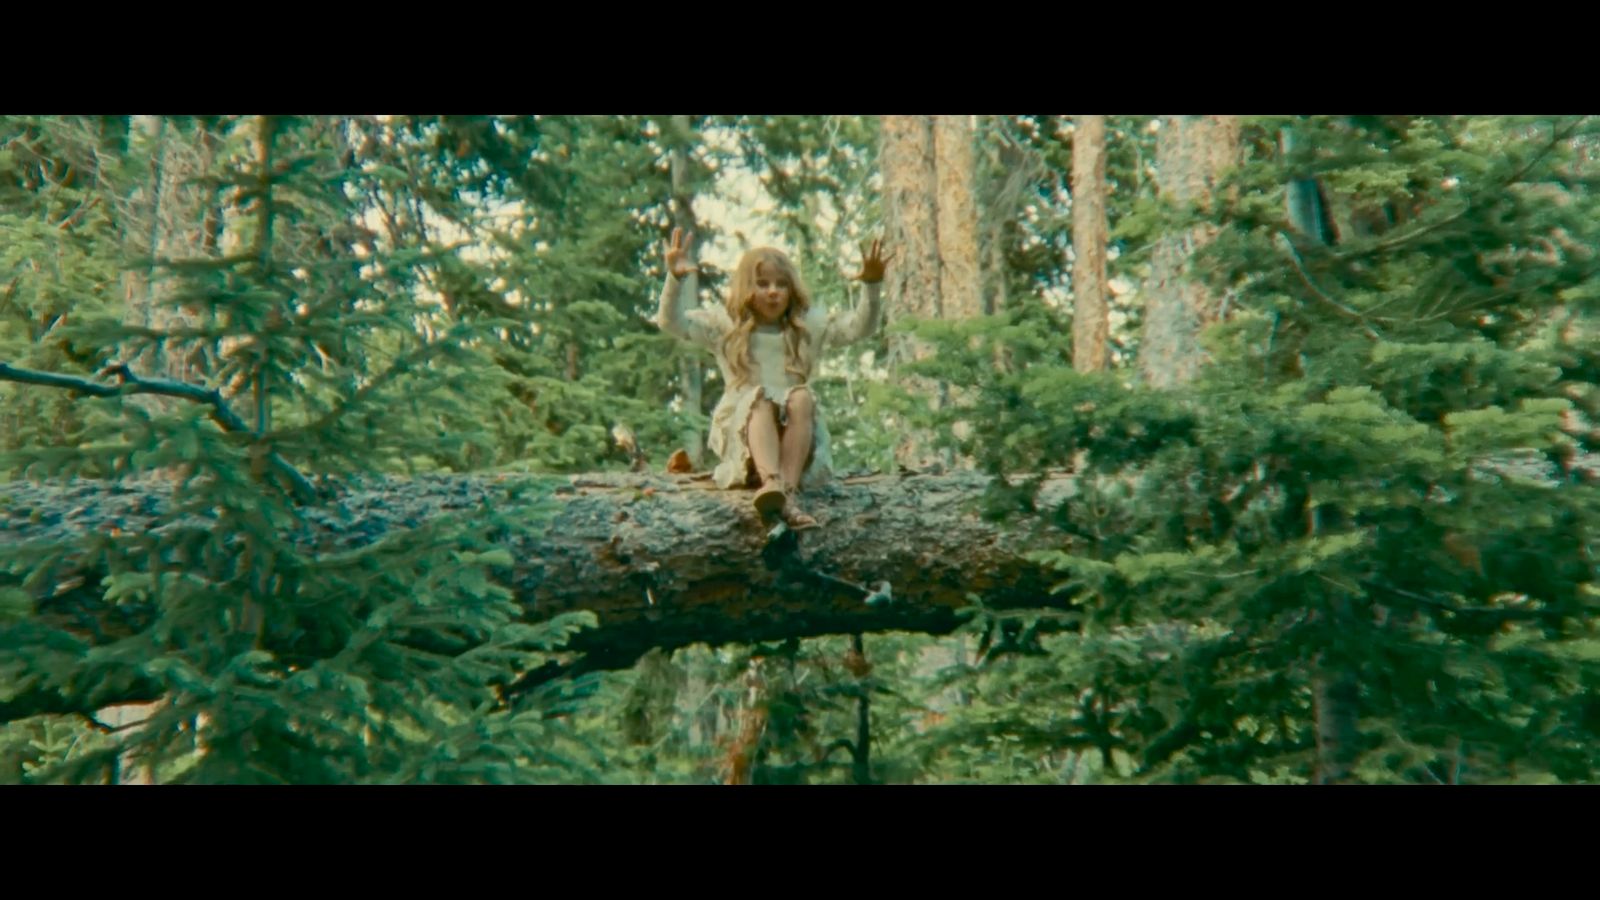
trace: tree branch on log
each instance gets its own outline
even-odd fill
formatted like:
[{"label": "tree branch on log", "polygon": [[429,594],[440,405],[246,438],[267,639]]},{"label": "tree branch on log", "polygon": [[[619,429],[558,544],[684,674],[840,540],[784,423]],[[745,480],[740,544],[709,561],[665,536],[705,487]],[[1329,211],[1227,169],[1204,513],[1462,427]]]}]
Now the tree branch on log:
[{"label": "tree branch on log", "polygon": [[[0,361],[0,379],[35,385],[62,388],[97,397],[106,397],[133,394],[154,394],[186,399],[212,406],[211,418],[226,432],[249,435],[253,433],[243,420],[228,406],[220,391],[172,380],[144,378],[133,373],[125,363],[115,363],[106,367],[101,374],[118,377],[117,385],[104,384],[79,377],[19,368]],[[297,501],[303,504],[315,503],[318,496],[316,489],[309,480],[273,450],[267,456],[268,465],[286,482]]]}]

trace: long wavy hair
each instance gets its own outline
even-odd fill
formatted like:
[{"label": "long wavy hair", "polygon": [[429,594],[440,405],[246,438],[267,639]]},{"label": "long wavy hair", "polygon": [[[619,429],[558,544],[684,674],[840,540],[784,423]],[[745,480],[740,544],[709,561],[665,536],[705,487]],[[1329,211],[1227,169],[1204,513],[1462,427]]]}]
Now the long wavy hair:
[{"label": "long wavy hair", "polygon": [[811,298],[796,268],[786,255],[774,248],[762,247],[749,250],[741,258],[734,272],[725,305],[734,327],[723,337],[723,352],[734,374],[741,380],[748,380],[750,373],[749,343],[757,323],[753,307],[758,267],[764,264],[773,272],[786,278],[790,285],[790,302],[780,321],[784,334],[785,368],[803,383],[809,378],[811,366],[808,328],[804,325],[804,319],[811,306]]}]

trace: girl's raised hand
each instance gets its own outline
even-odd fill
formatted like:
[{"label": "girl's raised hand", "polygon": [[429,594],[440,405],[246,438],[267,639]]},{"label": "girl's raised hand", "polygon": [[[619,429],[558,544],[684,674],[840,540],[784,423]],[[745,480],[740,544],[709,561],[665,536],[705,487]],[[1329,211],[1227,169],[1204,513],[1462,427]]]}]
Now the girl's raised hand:
[{"label": "girl's raised hand", "polygon": [[892,259],[892,255],[884,256],[882,252],[882,239],[874,239],[869,245],[864,242],[861,246],[863,259],[860,273],[856,277],[863,282],[872,283],[881,282],[884,278],[887,263]]},{"label": "girl's raised hand", "polygon": [[665,261],[669,272],[675,277],[681,279],[695,270],[689,255],[689,248],[692,244],[693,236],[692,232],[686,237],[681,229],[675,227],[672,232],[670,241],[665,247]]}]

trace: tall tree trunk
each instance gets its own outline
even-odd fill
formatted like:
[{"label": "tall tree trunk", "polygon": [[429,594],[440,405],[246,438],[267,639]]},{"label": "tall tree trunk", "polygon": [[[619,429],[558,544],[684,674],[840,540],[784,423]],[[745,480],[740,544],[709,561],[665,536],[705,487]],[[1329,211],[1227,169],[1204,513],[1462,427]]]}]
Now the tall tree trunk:
[{"label": "tall tree trunk", "polygon": [[[933,319],[940,315],[940,278],[937,232],[937,181],[932,124],[925,116],[885,116],[882,122],[880,163],[883,182],[887,242],[897,257],[887,273],[886,298],[891,317],[914,316]],[[894,350],[897,356],[915,358],[913,348],[904,342]]]},{"label": "tall tree trunk", "polygon": [[[884,116],[881,132],[880,166],[883,178],[886,239],[896,258],[886,274],[886,301],[890,323],[902,318],[938,318],[942,312],[938,228],[936,152],[932,124],[927,116]],[[927,398],[932,409],[940,408],[939,385],[898,372],[904,365],[927,357],[932,352],[926,343],[907,334],[890,338],[889,363],[901,385]],[[895,450],[896,462],[910,468],[921,468],[931,461],[927,436],[907,430]]]},{"label": "tall tree trunk", "polygon": [[971,116],[932,116],[935,181],[936,237],[939,259],[940,316],[953,319],[982,315],[983,304],[978,247],[978,219],[975,192],[976,171]]},{"label": "tall tree trunk", "polygon": [[[1317,736],[1317,760],[1311,780],[1318,785],[1336,785],[1354,780],[1355,761],[1359,753],[1360,686],[1352,675],[1324,652],[1317,655],[1310,666],[1310,683]],[[1292,229],[1310,240],[1328,246],[1339,241],[1339,221],[1344,221],[1349,232],[1349,218],[1342,218],[1316,178],[1293,178],[1283,190],[1288,221]],[[1278,135],[1278,151],[1290,156],[1297,147],[1293,128],[1284,128]],[[1347,611],[1336,606],[1335,617],[1347,617]],[[1345,211],[1353,207],[1346,202],[1341,204]]]},{"label": "tall tree trunk", "polygon": [[[194,318],[174,302],[177,285],[163,270],[162,261],[215,255],[215,243],[208,238],[215,227],[214,194],[193,182],[207,172],[215,158],[216,142],[203,127],[188,135],[163,116],[135,116],[130,123],[150,153],[149,179],[132,194],[125,234],[143,264],[124,273],[125,322],[163,333],[195,324]],[[148,348],[136,355],[128,354],[132,368],[140,374],[188,383],[205,382],[208,347],[192,341],[171,341]],[[152,714],[160,702],[114,706],[99,710],[95,716],[113,727],[128,727]],[[148,784],[154,781],[153,769],[129,754],[121,755],[114,769],[113,782],[123,784]],[[171,398],[140,394],[128,400],[152,413],[170,411],[185,402]],[[182,472],[169,469],[156,474],[176,480]]]},{"label": "tall tree trunk", "polygon": [[765,733],[768,720],[768,702],[766,684],[761,672],[760,659],[750,659],[744,680],[746,692],[737,714],[737,730],[732,737],[724,768],[724,785],[745,785],[752,784],[761,743]]},{"label": "tall tree trunk", "polygon": [[[199,257],[206,252],[205,226],[209,205],[203,189],[191,182],[203,172],[213,152],[211,143],[200,136],[186,134],[162,116],[138,116],[133,119],[134,128],[151,157],[148,180],[137,189],[128,208],[127,234],[144,265],[125,274],[123,281],[126,303],[125,322],[161,331],[192,324],[191,318],[173,303],[174,285],[162,272],[158,260]],[[192,382],[197,374],[194,359],[195,348],[182,343],[149,349],[131,361],[136,371],[147,375]],[[134,401],[152,410],[171,408],[176,401],[146,395]]]},{"label": "tall tree trunk", "polygon": [[1074,262],[1072,269],[1073,321],[1073,362],[1075,370],[1081,372],[1104,371],[1108,366],[1108,317],[1106,287],[1106,260],[1107,228],[1105,175],[1106,116],[1076,116],[1073,137],[1071,185]]},{"label": "tall tree trunk", "polygon": [[[676,142],[670,154],[670,168],[673,226],[687,233],[697,232],[699,226],[693,209],[693,192],[689,184],[689,150],[695,137],[688,116],[681,115],[670,118]],[[703,412],[704,366],[699,354],[680,361],[680,386],[686,408],[698,414]],[[695,470],[702,470],[704,461],[704,435],[698,423],[685,428],[680,437],[681,445]],[[698,241],[689,246],[691,265],[698,265]]]},{"label": "tall tree trunk", "polygon": [[[1313,692],[1316,745],[1316,758],[1312,781],[1317,784],[1337,784],[1352,781],[1355,760],[1359,754],[1359,685],[1352,674],[1324,650],[1314,658],[1311,665],[1310,680]],[[1337,242],[1339,231],[1328,195],[1315,178],[1294,176],[1285,186],[1286,216],[1291,228],[1308,239],[1327,246]],[[1288,156],[1295,151],[1295,134],[1291,128],[1280,131],[1280,152]],[[1332,612],[1336,620],[1349,617],[1347,604],[1336,604]]]},{"label": "tall tree trunk", "polygon": [[1354,760],[1358,753],[1358,711],[1359,687],[1349,675],[1338,667],[1329,664],[1324,653],[1317,656],[1313,663],[1312,681],[1317,752],[1313,782],[1317,784],[1337,784],[1352,782]]},{"label": "tall tree trunk", "polygon": [[[979,258],[973,134],[970,116],[886,116],[883,121],[880,163],[883,176],[888,245],[897,256],[888,273],[887,298],[890,322],[904,318],[957,318],[982,314],[983,296]],[[909,431],[895,451],[898,463],[917,470],[937,461],[928,436]],[[914,338],[901,336],[891,344],[890,363],[893,369],[928,356],[932,349]],[[948,385],[898,375],[901,385],[928,398],[931,408],[940,409],[950,401]]]},{"label": "tall tree trunk", "polygon": [[[1172,387],[1192,381],[1203,361],[1199,333],[1219,316],[1220,302],[1206,287],[1189,277],[1190,258],[1215,237],[1215,227],[1199,225],[1161,239],[1152,251],[1152,272],[1146,287],[1145,316],[1138,362],[1139,376],[1152,387]],[[1239,123],[1237,116],[1176,116],[1163,119],[1157,142],[1157,188],[1163,200],[1177,208],[1209,207],[1218,177],[1238,159]]]},{"label": "tall tree trunk", "polygon": [[858,633],[851,636],[851,649],[846,658],[846,666],[858,679],[856,738],[851,743],[852,765],[852,782],[859,785],[872,784],[871,768],[870,689],[863,681],[871,672],[871,666],[865,657],[863,637]]},{"label": "tall tree trunk", "polygon": [[[982,225],[982,251],[985,285],[984,314],[993,314],[1006,309],[1008,293],[1008,272],[1007,251],[1009,228],[1013,228],[1027,201],[1050,174],[1041,154],[1010,133],[1009,117],[981,117],[983,138],[984,162],[979,218]],[[1007,367],[1005,347],[996,346],[996,367]]]}]

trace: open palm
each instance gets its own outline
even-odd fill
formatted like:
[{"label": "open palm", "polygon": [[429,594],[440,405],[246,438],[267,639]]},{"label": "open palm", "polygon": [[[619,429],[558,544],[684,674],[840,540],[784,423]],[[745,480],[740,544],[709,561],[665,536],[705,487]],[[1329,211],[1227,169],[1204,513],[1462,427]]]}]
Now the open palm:
[{"label": "open palm", "polygon": [[881,282],[884,278],[887,264],[893,257],[882,255],[882,239],[875,239],[869,244],[863,243],[861,247],[863,258],[861,270],[857,277],[861,281],[871,283]]}]

